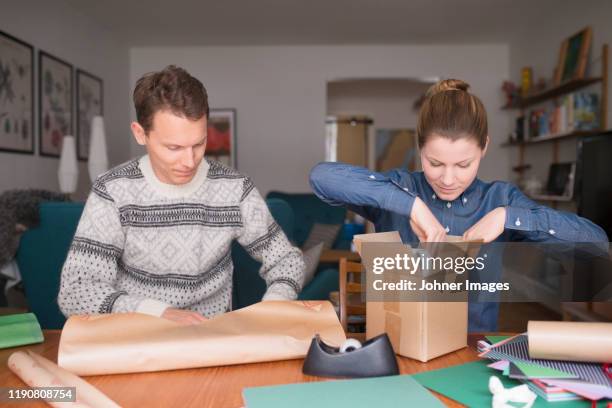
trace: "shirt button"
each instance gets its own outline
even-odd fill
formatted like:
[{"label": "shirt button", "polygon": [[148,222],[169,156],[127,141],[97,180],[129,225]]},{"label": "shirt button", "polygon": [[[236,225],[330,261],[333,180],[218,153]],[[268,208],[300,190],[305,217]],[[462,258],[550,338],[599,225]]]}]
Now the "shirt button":
[{"label": "shirt button", "polygon": [[449,233],[450,231],[449,227],[447,226],[445,229],[446,233]]},{"label": "shirt button", "polygon": [[463,203],[467,203],[468,199],[467,201],[467,198],[464,197],[463,199]]},{"label": "shirt button", "polygon": [[515,222],[515,226],[520,226],[521,224],[520,220],[518,217]]},{"label": "shirt button", "polygon": [[556,233],[553,229],[550,229],[549,232],[552,236],[553,235]]},{"label": "shirt button", "polygon": [[451,203],[449,202],[447,202],[447,208],[451,208]]},{"label": "shirt button", "polygon": [[432,199],[436,199],[436,195],[434,193],[432,196]]},{"label": "shirt button", "polygon": [[374,175],[370,175],[369,178],[371,179],[375,179],[375,176]]},{"label": "shirt button", "polygon": [[406,192],[409,192],[409,189],[405,187],[402,189]]}]

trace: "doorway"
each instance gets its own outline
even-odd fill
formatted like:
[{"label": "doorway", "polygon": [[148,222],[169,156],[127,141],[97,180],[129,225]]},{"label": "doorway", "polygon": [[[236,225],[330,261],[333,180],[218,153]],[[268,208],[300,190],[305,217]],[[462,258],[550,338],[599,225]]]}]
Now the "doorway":
[{"label": "doorway", "polygon": [[393,168],[402,167],[414,171],[420,169],[416,145],[416,128],[419,104],[428,88],[435,82],[437,78],[425,79],[340,79],[327,82],[326,159],[332,161],[341,161],[365,167],[377,171],[387,171]]}]

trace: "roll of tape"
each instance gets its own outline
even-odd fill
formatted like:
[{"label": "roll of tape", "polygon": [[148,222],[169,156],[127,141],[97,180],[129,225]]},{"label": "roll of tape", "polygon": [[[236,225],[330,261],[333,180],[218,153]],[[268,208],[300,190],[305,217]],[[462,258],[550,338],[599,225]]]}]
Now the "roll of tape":
[{"label": "roll of tape", "polygon": [[358,349],[362,347],[362,345],[358,340],[350,338],[343,342],[340,348],[340,353],[344,353],[353,351]]}]

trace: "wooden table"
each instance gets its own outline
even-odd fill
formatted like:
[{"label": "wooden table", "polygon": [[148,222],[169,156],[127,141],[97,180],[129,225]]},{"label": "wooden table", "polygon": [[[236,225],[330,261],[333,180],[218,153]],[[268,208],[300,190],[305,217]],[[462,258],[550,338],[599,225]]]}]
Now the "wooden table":
[{"label": "wooden table", "polygon": [[[242,390],[247,387],[326,380],[322,378],[305,375],[301,372],[303,359],[286,361],[194,369],[189,369],[148,373],[107,375],[83,377],[89,382],[123,407],[194,407],[235,408],[243,406]],[[57,354],[60,335],[60,330],[44,331],[45,341],[41,344],[0,350],[0,387],[25,387],[24,383],[7,368],[7,360],[10,354],[18,350],[29,349],[40,354],[53,361],[57,361]],[[424,363],[398,356],[401,374],[409,374],[441,368],[478,360],[476,352],[471,346]],[[433,393],[451,408],[463,406],[438,394]],[[3,407],[25,407],[26,404],[0,403]],[[27,407],[47,407],[46,403],[28,403]],[[475,338],[470,338],[470,344],[474,343]]]}]

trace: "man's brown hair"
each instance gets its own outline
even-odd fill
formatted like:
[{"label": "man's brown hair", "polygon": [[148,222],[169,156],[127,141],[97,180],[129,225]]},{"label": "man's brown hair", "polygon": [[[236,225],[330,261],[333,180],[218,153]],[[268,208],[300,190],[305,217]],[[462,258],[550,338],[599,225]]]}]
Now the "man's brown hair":
[{"label": "man's brown hair", "polygon": [[133,94],[133,98],[138,122],[147,134],[152,128],[154,114],[159,111],[167,110],[178,116],[184,117],[191,120],[198,120],[204,116],[209,117],[209,111],[207,91],[201,82],[192,76],[185,69],[171,65],[160,71],[146,74],[137,81]]},{"label": "man's brown hair", "polygon": [[435,133],[453,140],[464,137],[474,138],[482,150],[486,146],[488,133],[487,114],[483,104],[478,97],[468,92],[469,86],[466,82],[455,79],[447,79],[438,82],[429,88],[419,114],[417,129],[418,146],[422,148],[430,136]]}]

